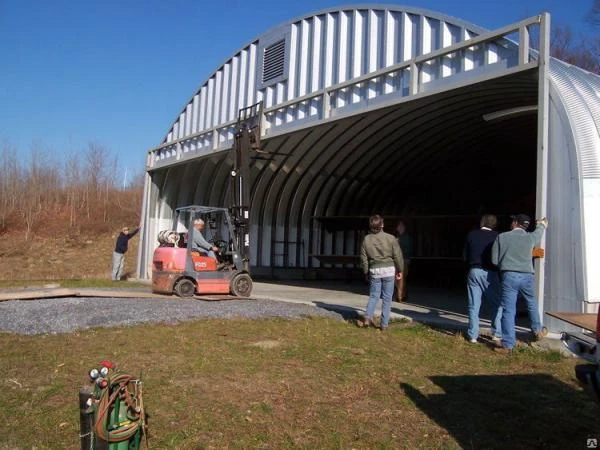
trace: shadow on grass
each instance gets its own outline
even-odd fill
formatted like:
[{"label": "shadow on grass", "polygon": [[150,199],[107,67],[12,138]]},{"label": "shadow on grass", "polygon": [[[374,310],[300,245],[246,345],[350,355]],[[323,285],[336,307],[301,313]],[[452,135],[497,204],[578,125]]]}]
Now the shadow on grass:
[{"label": "shadow on grass", "polygon": [[314,305],[320,308],[340,314],[344,320],[351,321],[355,321],[361,319],[364,315],[364,310],[359,309],[354,307],[323,302],[315,301]]},{"label": "shadow on grass", "polygon": [[401,387],[418,408],[451,434],[462,448],[488,448],[492,449],[519,448],[586,448],[588,439],[600,439],[600,429],[598,423],[598,407],[581,392],[547,374],[528,375],[466,376],[434,376],[429,379],[444,390],[444,394],[423,394],[418,388],[402,382]]}]

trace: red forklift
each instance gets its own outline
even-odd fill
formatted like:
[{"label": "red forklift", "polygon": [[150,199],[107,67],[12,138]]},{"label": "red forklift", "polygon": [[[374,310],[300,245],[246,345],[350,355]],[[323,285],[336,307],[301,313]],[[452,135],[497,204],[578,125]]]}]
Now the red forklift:
[{"label": "red forklift", "polygon": [[[239,110],[236,134],[234,140],[234,166],[231,172],[231,204],[230,209],[195,205],[176,208],[171,230],[161,231],[158,236],[159,246],[154,252],[152,264],[152,289],[154,293],[170,294],[174,293],[181,297],[190,297],[195,295],[228,294],[239,297],[250,297],[253,285],[249,267],[249,191],[248,186],[250,153],[254,151],[260,153],[260,126],[262,115],[262,102]],[[215,254],[216,258],[193,248],[193,224],[195,219],[202,219],[206,225],[204,236],[207,241],[219,249]]]}]

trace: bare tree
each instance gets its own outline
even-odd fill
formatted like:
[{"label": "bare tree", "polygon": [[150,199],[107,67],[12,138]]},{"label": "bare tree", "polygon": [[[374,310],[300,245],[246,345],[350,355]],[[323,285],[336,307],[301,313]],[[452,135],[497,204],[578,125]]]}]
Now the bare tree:
[{"label": "bare tree", "polygon": [[76,225],[78,220],[78,211],[85,206],[84,203],[84,188],[81,173],[81,168],[79,160],[75,154],[71,154],[66,160],[64,168],[65,192],[66,206],[69,216],[69,227],[73,229]]},{"label": "bare tree", "polygon": [[29,240],[34,225],[42,210],[42,204],[41,200],[43,185],[42,181],[43,171],[43,155],[41,147],[37,144],[33,144],[31,148],[29,165],[25,171],[25,175],[21,181],[22,185],[21,190],[20,210],[25,224],[25,241]]},{"label": "bare tree", "polygon": [[6,226],[7,219],[16,211],[18,203],[19,193],[20,168],[17,157],[17,150],[6,141],[2,145],[0,152],[0,164],[2,168],[2,175],[0,178],[0,230],[3,230]]},{"label": "bare tree", "polygon": [[592,7],[589,12],[586,19],[593,27],[600,27],[600,0],[594,0]]}]

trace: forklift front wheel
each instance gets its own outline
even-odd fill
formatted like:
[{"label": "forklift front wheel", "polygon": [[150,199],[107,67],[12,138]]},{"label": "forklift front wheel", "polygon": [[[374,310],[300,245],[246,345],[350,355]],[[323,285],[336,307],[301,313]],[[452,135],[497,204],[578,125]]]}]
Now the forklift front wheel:
[{"label": "forklift front wheel", "polygon": [[242,273],[235,275],[231,282],[230,287],[231,293],[236,296],[241,297],[248,297],[252,290],[253,285],[251,277],[246,273]]},{"label": "forklift front wheel", "polygon": [[190,297],[194,295],[195,291],[195,284],[191,280],[186,278],[181,278],[176,284],[174,288],[175,293],[180,297]]}]

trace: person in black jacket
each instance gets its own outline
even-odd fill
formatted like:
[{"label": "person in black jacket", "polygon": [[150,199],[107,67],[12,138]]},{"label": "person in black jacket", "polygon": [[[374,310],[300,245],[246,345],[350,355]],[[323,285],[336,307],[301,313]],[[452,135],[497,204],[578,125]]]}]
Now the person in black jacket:
[{"label": "person in black jacket", "polygon": [[502,335],[501,324],[502,310],[500,306],[500,287],[498,270],[491,260],[491,249],[498,234],[495,230],[497,223],[496,215],[486,214],[481,219],[479,229],[471,231],[467,236],[464,249],[464,258],[469,267],[467,279],[468,307],[469,321],[467,335],[469,342],[476,343],[479,336],[479,313],[483,298],[490,303],[492,314],[492,338],[495,342],[499,342]]},{"label": "person in black jacket", "polygon": [[128,227],[124,227],[121,232],[117,238],[114,253],[113,251],[112,272],[112,281],[120,281],[124,264],[124,256],[128,249],[128,241],[136,235],[139,231],[139,226],[132,233]]}]

